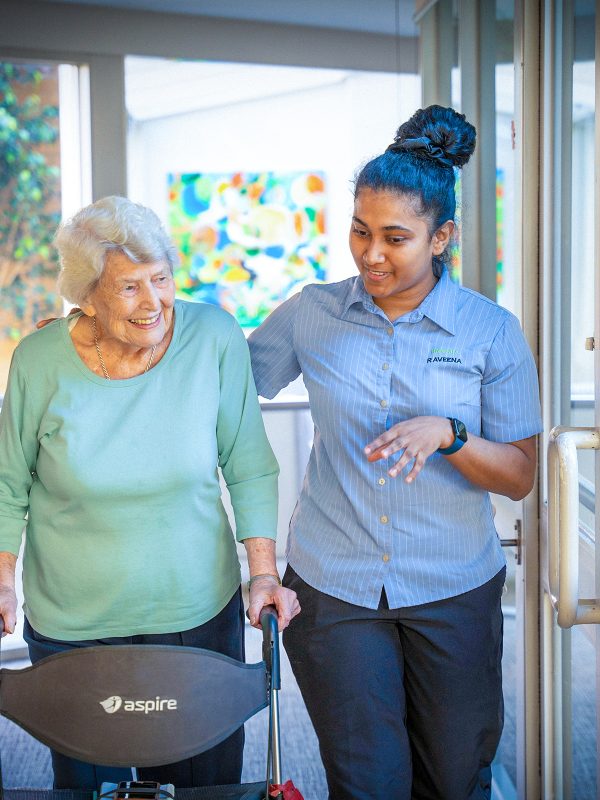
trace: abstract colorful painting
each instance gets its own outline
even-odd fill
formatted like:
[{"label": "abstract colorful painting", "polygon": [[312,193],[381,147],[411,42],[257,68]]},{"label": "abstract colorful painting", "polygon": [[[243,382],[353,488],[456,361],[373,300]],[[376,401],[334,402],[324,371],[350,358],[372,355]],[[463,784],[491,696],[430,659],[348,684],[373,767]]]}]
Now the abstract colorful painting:
[{"label": "abstract colorful painting", "polygon": [[505,192],[505,174],[503,169],[497,167],[496,172],[496,233],[497,237],[496,258],[496,271],[497,289],[499,293],[504,287],[504,214]]},{"label": "abstract colorful painting", "polygon": [[[505,174],[503,169],[496,168],[496,192],[495,205],[496,227],[496,276],[497,292],[504,287],[504,216]],[[462,222],[462,185],[459,173],[455,185],[455,191],[457,199],[455,217],[455,232],[448,250],[450,258],[449,268],[452,279],[461,284],[462,276],[461,240]]]},{"label": "abstract colorful painting", "polygon": [[325,178],[321,172],[276,173],[272,172],[250,173],[237,172],[232,174],[196,173],[170,174],[168,178],[169,199],[168,218],[171,235],[179,251],[181,263],[175,274],[178,296],[216,304],[233,314],[243,327],[258,326],[275,307],[306,284],[325,280],[327,273],[327,241],[325,219]]}]

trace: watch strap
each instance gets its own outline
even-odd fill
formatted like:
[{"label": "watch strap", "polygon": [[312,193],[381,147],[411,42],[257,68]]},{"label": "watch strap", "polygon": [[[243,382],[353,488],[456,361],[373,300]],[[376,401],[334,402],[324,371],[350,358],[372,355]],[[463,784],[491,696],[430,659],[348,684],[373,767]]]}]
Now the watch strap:
[{"label": "watch strap", "polygon": [[459,421],[453,418],[448,418],[451,423],[455,436],[454,441],[449,447],[443,448],[438,448],[437,452],[443,455],[451,455],[461,449],[467,440],[466,433],[463,425],[464,438],[459,437],[458,431]]}]

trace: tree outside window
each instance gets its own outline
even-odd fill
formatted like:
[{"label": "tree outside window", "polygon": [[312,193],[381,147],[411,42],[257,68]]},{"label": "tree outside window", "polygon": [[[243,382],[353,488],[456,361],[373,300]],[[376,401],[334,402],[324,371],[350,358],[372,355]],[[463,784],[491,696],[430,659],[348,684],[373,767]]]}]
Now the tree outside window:
[{"label": "tree outside window", "polygon": [[60,162],[58,116],[58,67],[47,65],[19,64],[0,62],[0,396],[4,390],[10,357],[18,341],[33,330],[38,320],[61,313],[62,302],[55,288],[58,265],[52,245],[52,238],[60,220]]}]

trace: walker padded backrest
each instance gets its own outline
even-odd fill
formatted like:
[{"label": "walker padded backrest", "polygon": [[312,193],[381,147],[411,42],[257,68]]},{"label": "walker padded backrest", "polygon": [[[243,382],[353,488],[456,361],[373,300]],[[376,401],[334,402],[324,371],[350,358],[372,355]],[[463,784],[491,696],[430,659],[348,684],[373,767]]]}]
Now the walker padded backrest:
[{"label": "walker padded backrest", "polygon": [[67,755],[84,761],[111,766],[148,766],[172,763],[208,749],[226,738],[247,719],[269,703],[265,663],[247,665],[209,651],[193,648],[162,646],[126,646],[81,648],[54,655],[22,670],[0,669],[0,713],[18,724],[43,743]]}]

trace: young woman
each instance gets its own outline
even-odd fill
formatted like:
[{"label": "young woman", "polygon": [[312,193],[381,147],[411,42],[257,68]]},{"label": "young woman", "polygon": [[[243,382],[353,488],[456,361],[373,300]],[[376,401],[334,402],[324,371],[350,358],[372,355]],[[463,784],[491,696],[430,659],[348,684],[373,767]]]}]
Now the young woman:
[{"label": "young woman", "polygon": [[506,567],[495,527],[489,491],[520,500],[532,489],[536,465],[536,434],[541,431],[537,380],[533,358],[514,315],[482,296],[452,282],[442,260],[454,229],[456,169],[467,162],[475,147],[475,129],[455,110],[433,106],[419,111],[399,129],[393,144],[359,171],[349,244],[359,275],[336,284],[311,285],[282,305],[249,339],[258,393],[270,398],[302,372],[315,425],[314,443],[301,495],[291,523],[284,585],[296,591],[303,611],[285,631],[284,642],[318,736],[332,800],[461,800],[490,797],[491,765],[502,730],[503,712],[501,680],[502,628],[501,597]]}]

